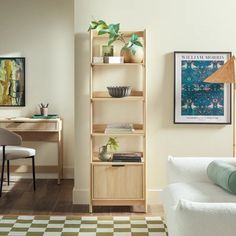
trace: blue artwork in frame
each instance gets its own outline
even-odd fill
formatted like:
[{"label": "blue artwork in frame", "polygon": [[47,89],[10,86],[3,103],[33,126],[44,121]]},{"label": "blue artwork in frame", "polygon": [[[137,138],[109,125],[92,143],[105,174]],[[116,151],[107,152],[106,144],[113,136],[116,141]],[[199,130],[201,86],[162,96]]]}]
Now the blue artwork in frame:
[{"label": "blue artwork in frame", "polygon": [[231,54],[230,52],[221,52],[217,53],[213,52],[175,52],[175,97],[174,102],[175,106],[174,115],[174,123],[191,123],[224,124],[231,124],[231,89],[229,84],[215,84],[203,82],[203,81],[218,69],[230,58]]}]

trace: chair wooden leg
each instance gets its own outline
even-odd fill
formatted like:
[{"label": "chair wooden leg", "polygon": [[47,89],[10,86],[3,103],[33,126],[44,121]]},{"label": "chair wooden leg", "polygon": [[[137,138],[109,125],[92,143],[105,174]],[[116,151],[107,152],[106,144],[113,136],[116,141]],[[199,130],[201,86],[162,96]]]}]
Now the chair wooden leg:
[{"label": "chair wooden leg", "polygon": [[11,161],[7,160],[7,180],[8,186],[10,183],[10,162]]},{"label": "chair wooden leg", "polygon": [[5,159],[5,146],[3,146],[3,156],[2,161],[1,176],[0,191],[0,198],[2,194],[3,181],[4,173]]},{"label": "chair wooden leg", "polygon": [[35,166],[34,155],[32,158],[32,166],[33,180],[33,186],[35,192],[36,189],[35,176]]}]

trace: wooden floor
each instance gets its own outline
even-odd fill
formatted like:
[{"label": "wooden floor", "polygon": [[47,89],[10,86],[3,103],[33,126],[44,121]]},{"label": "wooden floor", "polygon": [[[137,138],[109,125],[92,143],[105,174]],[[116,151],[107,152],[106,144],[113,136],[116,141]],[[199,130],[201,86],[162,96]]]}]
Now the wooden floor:
[{"label": "wooden floor", "polygon": [[[0,214],[16,214],[47,215],[90,215],[88,205],[72,205],[72,192],[74,184],[73,180],[63,180],[60,185],[57,184],[57,180],[44,180],[46,179],[37,180],[36,185],[36,192],[33,191],[32,181],[29,179],[23,179],[16,181],[11,181],[10,186],[4,183],[2,196],[0,199]],[[94,211],[93,215],[135,215],[139,214],[144,215],[154,215],[163,216],[163,210],[161,206],[153,206],[149,208],[147,214],[132,212],[132,209],[129,207],[94,207]]]}]

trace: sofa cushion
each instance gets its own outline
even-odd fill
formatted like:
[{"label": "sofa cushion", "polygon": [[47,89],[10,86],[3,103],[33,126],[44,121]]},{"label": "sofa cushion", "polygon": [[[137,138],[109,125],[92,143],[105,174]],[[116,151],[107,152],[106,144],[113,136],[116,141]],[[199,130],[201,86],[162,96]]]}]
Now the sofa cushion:
[{"label": "sofa cushion", "polygon": [[214,183],[226,190],[234,194],[236,194],[236,166],[232,164],[222,161],[214,160],[216,161],[212,161],[208,166],[207,170],[207,174],[210,180]]}]

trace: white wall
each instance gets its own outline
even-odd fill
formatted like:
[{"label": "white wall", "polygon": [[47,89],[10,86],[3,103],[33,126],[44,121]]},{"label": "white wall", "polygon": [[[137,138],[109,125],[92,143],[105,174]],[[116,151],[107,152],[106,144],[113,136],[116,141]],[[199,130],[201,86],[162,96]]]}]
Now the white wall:
[{"label": "white wall", "polygon": [[[0,0],[0,56],[6,55],[26,57],[26,106],[22,108],[4,108],[0,107],[0,117],[24,116],[30,116],[39,112],[37,105],[41,102],[49,102],[49,112],[59,114],[64,120],[64,166],[67,177],[73,177],[73,173],[74,123],[74,10],[74,0]],[[40,143],[28,143],[27,145],[36,147],[37,153],[36,164],[45,165],[56,165],[57,161],[57,149],[56,144]]]},{"label": "white wall", "polygon": [[113,0],[75,0],[75,24],[76,40],[75,49],[76,63],[75,86],[76,92],[75,109],[76,117],[75,122],[77,133],[77,149],[75,177],[74,202],[88,202],[89,172],[89,41],[87,29],[90,21],[94,18],[103,19],[108,22],[121,23],[122,30],[138,30],[147,29],[147,75],[148,79],[147,130],[148,134],[147,145],[148,167],[147,171],[149,196],[149,203],[156,203],[158,199],[158,190],[164,187],[166,182],[165,174],[165,162],[169,154],[181,156],[232,156],[232,125],[173,125],[173,89],[174,79],[173,51],[235,51],[236,27],[234,27],[236,2],[232,0],[225,1],[219,0],[200,0],[196,1],[190,0],[148,0],[144,1],[124,0],[117,1]]}]

